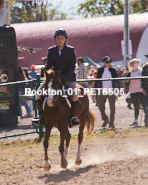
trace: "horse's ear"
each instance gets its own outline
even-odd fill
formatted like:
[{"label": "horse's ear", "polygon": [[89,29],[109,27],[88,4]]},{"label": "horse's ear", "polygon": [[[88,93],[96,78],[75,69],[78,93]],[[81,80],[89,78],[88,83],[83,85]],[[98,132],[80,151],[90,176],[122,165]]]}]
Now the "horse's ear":
[{"label": "horse's ear", "polygon": [[57,71],[55,73],[56,76],[60,77],[61,73],[61,70]]}]

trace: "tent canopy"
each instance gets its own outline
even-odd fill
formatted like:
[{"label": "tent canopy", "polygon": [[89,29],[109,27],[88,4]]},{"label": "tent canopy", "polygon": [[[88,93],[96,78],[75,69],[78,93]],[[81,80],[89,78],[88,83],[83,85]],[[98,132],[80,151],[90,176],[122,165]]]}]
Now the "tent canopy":
[{"label": "tent canopy", "polygon": [[95,62],[87,56],[85,56],[84,59],[84,63],[89,63],[89,66],[93,66],[92,65],[95,67],[100,67],[100,65]]}]

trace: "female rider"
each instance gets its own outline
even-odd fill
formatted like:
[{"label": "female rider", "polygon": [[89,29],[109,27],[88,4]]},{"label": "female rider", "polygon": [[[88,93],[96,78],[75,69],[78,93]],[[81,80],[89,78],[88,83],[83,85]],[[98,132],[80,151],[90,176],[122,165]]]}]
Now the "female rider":
[{"label": "female rider", "polygon": [[[56,45],[49,48],[48,49],[47,60],[47,64],[46,68],[47,70],[53,67],[55,71],[57,71],[61,70],[61,78],[62,84],[68,87],[73,89],[76,88],[76,75],[74,71],[75,71],[76,58],[76,54],[74,49],[75,48],[66,44],[68,37],[67,32],[61,28],[57,30],[56,29],[54,36],[54,38]],[[71,119],[71,122],[70,127],[77,125],[81,124],[80,123],[79,119],[75,116],[75,114],[78,102],[78,93],[73,93],[73,94],[71,97],[71,103],[73,115]]]}]

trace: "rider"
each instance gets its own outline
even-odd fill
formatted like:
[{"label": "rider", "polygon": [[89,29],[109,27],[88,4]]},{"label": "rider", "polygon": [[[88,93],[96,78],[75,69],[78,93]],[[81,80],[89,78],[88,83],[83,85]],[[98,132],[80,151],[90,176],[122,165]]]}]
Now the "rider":
[{"label": "rider", "polygon": [[[48,49],[47,60],[47,64],[46,68],[47,70],[53,67],[55,71],[57,71],[61,70],[61,81],[63,85],[73,89],[76,88],[76,75],[74,71],[75,71],[76,58],[76,54],[74,49],[75,48],[66,44],[68,37],[66,30],[60,28],[56,30],[54,34],[54,38],[56,45],[51,47]],[[71,97],[72,115],[70,123],[70,127],[81,124],[80,123],[80,120],[75,115],[78,102],[78,93],[73,93],[73,94]]]}]

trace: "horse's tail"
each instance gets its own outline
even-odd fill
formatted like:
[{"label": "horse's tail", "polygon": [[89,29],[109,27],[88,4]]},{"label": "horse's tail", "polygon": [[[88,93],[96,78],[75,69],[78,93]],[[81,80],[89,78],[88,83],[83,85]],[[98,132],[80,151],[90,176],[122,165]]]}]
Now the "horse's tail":
[{"label": "horse's tail", "polygon": [[90,109],[89,109],[86,119],[85,123],[87,130],[86,129],[86,134],[87,136],[90,135],[91,132],[93,131],[96,120],[96,118],[94,114],[92,113]]}]

